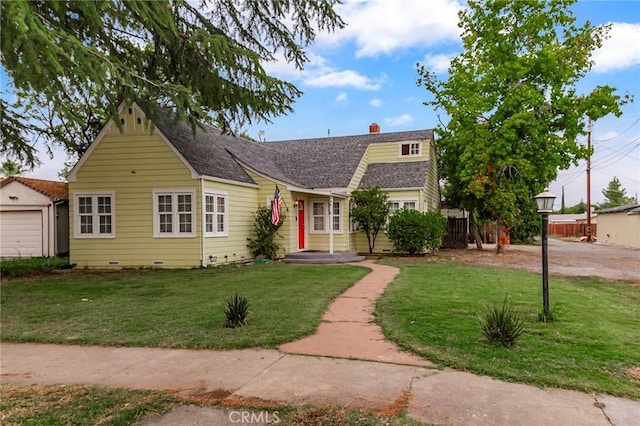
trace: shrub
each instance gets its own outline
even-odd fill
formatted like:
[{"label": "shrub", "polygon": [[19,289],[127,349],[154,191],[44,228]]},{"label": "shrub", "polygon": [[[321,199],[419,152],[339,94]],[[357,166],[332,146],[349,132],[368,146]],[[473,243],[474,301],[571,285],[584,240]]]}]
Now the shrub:
[{"label": "shrub", "polygon": [[513,346],[524,331],[524,321],[514,309],[512,304],[508,299],[505,295],[505,300],[500,308],[494,304],[492,308],[485,308],[484,318],[478,315],[478,319],[483,334],[490,343],[503,346],[507,348]]},{"label": "shrub", "polygon": [[278,250],[280,249],[280,245],[276,243],[275,239],[278,231],[284,219],[284,215],[281,213],[279,225],[274,225],[271,221],[271,209],[265,206],[261,206],[254,214],[254,238],[247,238],[248,242],[247,246],[254,257],[258,257],[262,256],[269,259],[276,259]]},{"label": "shrub", "polygon": [[391,217],[387,228],[388,236],[394,246],[394,250],[398,252],[407,252],[412,255],[427,250],[433,251],[439,247],[441,243],[441,238],[446,234],[446,219],[437,211],[422,213],[415,210],[402,209]]},{"label": "shrub", "polygon": [[388,196],[380,190],[379,185],[361,190],[354,190],[351,194],[353,205],[350,212],[351,218],[356,224],[358,229],[364,232],[368,242],[369,254],[373,254],[376,239],[379,232],[383,228],[387,221],[389,214]]},{"label": "shrub", "polygon": [[18,277],[25,276],[46,274],[56,270],[65,269],[69,269],[73,267],[69,262],[69,257],[37,257],[35,258],[29,258],[6,260],[0,261],[0,275],[4,277]]},{"label": "shrub", "polygon": [[442,243],[442,238],[447,234],[447,219],[438,211],[435,210],[424,213],[426,225],[427,226],[426,233],[425,248],[433,252],[438,249]]},{"label": "shrub", "polygon": [[249,312],[249,306],[248,299],[236,292],[234,296],[226,300],[225,307],[226,326],[230,328],[243,327],[246,323]]}]

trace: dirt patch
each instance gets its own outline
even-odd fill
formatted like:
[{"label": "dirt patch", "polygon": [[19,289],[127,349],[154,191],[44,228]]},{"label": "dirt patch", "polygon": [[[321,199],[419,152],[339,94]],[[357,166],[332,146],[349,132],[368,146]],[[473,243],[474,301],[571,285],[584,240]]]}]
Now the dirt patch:
[{"label": "dirt patch", "polygon": [[399,414],[407,409],[409,404],[410,396],[410,392],[404,390],[400,395],[390,406],[383,410],[374,413],[381,417],[393,417]]},{"label": "dirt patch", "polygon": [[[614,281],[624,281],[640,286],[640,250],[576,242],[568,242],[554,239],[549,241],[549,251],[548,262],[550,275],[561,276],[574,276],[595,277],[603,280]],[[523,269],[540,274],[542,267],[541,247],[533,245],[529,246],[521,246],[515,245],[508,248],[507,253],[498,255],[492,246],[486,246],[484,250],[478,250],[472,245],[467,249],[455,250],[443,249],[435,256],[430,255],[409,257],[387,257],[395,262],[407,264],[426,263],[453,261],[460,264]]]},{"label": "dirt patch", "polygon": [[640,367],[633,367],[626,370],[625,370],[624,374],[629,377],[633,379],[633,380],[640,381]]}]

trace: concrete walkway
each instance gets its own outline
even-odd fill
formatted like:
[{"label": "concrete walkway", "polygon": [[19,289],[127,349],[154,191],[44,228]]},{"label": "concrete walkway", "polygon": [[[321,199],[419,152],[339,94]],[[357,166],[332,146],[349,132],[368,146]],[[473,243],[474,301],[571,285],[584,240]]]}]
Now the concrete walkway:
[{"label": "concrete walkway", "polygon": [[[298,353],[292,354],[274,350],[239,350],[227,351],[56,345],[3,343],[0,347],[0,377],[2,382],[28,385],[73,384],[168,391],[200,400],[219,401],[232,407],[242,404],[258,406],[273,405],[337,405],[391,412],[406,402],[409,415],[420,421],[448,425],[597,425],[640,426],[640,402],[603,395],[592,395],[561,389],[544,389],[522,384],[508,383],[464,372],[431,368],[430,363],[403,352],[382,339],[382,332],[370,321],[375,301],[397,272],[394,268],[366,262],[374,271],[334,301],[316,335],[280,347],[284,351]],[[238,424],[229,411],[191,406],[183,406],[161,418],[147,418],[144,425]]]},{"label": "concrete walkway", "polygon": [[279,347],[282,352],[357,359],[420,366],[434,366],[434,364],[410,353],[400,351],[395,345],[384,340],[384,336],[380,327],[373,323],[373,314],[376,301],[399,272],[398,268],[377,264],[370,260],[356,264],[370,268],[372,272],[367,275],[341,295],[334,300],[325,314],[319,327],[315,334],[295,342],[284,344]]}]

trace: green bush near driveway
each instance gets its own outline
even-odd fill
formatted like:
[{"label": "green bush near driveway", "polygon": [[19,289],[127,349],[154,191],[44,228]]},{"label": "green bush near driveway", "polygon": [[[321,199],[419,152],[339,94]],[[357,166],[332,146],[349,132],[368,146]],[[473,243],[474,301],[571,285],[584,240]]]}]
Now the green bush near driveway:
[{"label": "green bush near driveway", "polygon": [[72,267],[68,257],[36,257],[34,258],[28,258],[4,260],[0,262],[0,274],[3,278],[10,277],[32,276],[50,273],[55,270],[71,269]]},{"label": "green bush near driveway", "polygon": [[[399,345],[439,364],[510,381],[640,398],[640,382],[625,374],[629,369],[640,366],[640,288],[626,283],[604,282],[587,278],[550,278],[550,299],[556,321],[548,323],[539,322],[537,317],[542,305],[541,278],[539,274],[503,268],[461,266],[447,260],[425,264],[396,264],[402,271],[378,301],[376,309],[377,322],[382,326],[386,336]],[[502,302],[506,293],[525,322],[525,330],[515,346],[509,349],[489,344],[483,336],[476,315],[482,312],[485,306]]]},{"label": "green bush near driveway", "polygon": [[[298,339],[315,331],[332,298],[340,294],[368,273],[369,269],[347,265],[289,265],[278,262],[259,265],[234,265],[218,268],[186,270],[128,270],[98,273],[90,271],[74,270],[64,274],[28,279],[3,280],[1,287],[1,337],[3,341],[139,346],[224,349],[254,347],[276,347],[280,344]],[[225,327],[224,302],[238,291],[251,301],[250,321],[246,327],[233,329]]]}]

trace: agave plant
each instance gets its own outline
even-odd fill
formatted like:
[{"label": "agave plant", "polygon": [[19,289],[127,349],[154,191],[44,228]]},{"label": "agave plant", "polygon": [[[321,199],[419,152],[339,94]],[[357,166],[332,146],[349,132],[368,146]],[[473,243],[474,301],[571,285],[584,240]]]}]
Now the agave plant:
[{"label": "agave plant", "polygon": [[226,300],[225,308],[226,326],[231,328],[242,327],[246,324],[249,311],[249,305],[248,300],[245,296],[241,295],[236,292],[234,296]]},{"label": "agave plant", "polygon": [[524,321],[514,309],[507,296],[505,296],[505,300],[500,308],[494,304],[492,308],[485,307],[484,317],[478,315],[478,319],[483,334],[490,343],[501,345],[507,348],[513,346],[524,331]]}]

